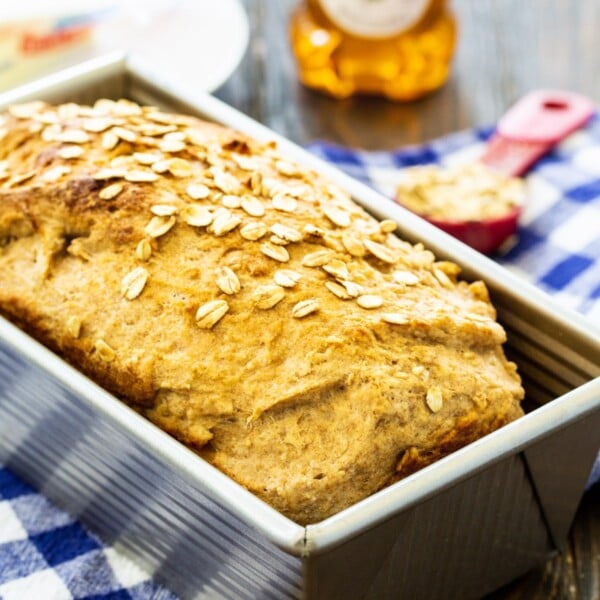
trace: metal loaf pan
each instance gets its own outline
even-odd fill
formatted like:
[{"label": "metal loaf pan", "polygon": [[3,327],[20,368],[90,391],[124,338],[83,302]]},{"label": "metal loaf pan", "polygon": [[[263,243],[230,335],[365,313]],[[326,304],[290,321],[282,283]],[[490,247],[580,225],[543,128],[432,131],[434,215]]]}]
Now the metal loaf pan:
[{"label": "metal loaf pan", "polygon": [[185,86],[165,82],[150,69],[117,55],[97,59],[0,96],[0,107],[40,97],[53,102],[92,102],[99,97],[122,97],[198,115],[238,129],[260,139],[276,139],[285,153],[331,178],[378,218],[389,217],[400,223],[400,235],[412,241],[422,241],[439,255],[461,264],[465,277],[485,279],[508,335],[507,353],[518,363],[532,409],[525,417],[320,523],[302,527],[285,518],[138,415],[5,320],[0,319],[0,460],[115,546],[131,555],[184,598],[399,598],[466,598],[482,596],[546,560],[563,544],[600,443],[600,371],[600,332],[579,315],[559,307],[551,298],[367,188],[216,99]]}]

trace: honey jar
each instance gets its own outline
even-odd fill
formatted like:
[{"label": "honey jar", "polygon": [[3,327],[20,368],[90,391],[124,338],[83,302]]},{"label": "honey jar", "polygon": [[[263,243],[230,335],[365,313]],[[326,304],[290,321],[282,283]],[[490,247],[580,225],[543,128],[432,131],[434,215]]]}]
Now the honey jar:
[{"label": "honey jar", "polygon": [[392,100],[407,101],[421,97],[440,87],[447,79],[456,39],[456,23],[449,6],[449,0],[303,0],[292,13],[290,24],[291,45],[298,65],[300,81],[305,85],[338,98],[344,98],[356,94],[383,95]]}]

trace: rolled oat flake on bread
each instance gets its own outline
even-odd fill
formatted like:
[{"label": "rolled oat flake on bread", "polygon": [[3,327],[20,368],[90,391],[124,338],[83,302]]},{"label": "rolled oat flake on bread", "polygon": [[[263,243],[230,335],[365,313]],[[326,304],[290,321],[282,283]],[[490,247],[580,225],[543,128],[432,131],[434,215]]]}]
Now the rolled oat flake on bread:
[{"label": "rolled oat flake on bread", "polygon": [[[273,144],[260,143],[230,129],[191,117],[163,113],[125,101],[102,100],[94,106],[64,110],[41,102],[9,109],[2,118],[6,132],[0,143],[0,312],[243,486],[299,524],[316,523],[520,416],[523,391],[516,368],[503,354],[505,332],[497,322],[484,283],[459,281],[457,265],[437,261],[431,251],[399,239],[321,176],[282,157]],[[276,288],[277,302],[260,303],[261,293]],[[153,168],[155,164],[185,164],[185,170]],[[273,231],[285,234],[277,246],[265,235]]]}]

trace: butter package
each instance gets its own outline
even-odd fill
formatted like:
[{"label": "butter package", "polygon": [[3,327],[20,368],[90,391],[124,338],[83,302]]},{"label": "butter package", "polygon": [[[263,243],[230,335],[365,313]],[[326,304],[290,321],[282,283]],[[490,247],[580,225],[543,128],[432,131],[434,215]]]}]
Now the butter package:
[{"label": "butter package", "polygon": [[0,90],[7,89],[25,82],[45,73],[61,68],[70,63],[78,62],[90,46],[94,29],[102,21],[114,11],[114,2],[110,0],[89,0],[85,2],[74,0],[61,0],[49,3],[38,0],[24,0],[17,3],[1,3],[0,8]]}]

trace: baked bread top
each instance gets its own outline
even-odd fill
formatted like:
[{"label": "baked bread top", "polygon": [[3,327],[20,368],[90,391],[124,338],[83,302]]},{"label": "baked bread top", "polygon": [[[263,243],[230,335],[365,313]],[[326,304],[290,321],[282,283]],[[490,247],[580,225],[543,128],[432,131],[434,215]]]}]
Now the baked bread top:
[{"label": "baked bread top", "polygon": [[12,107],[0,120],[0,311],[91,377],[297,523],[316,522],[521,415],[522,388],[514,364],[506,360],[501,345],[506,340],[483,283],[457,281],[458,266],[437,260],[422,244],[412,245],[394,236],[395,222],[377,221],[320,176],[280,156],[274,144],[260,144],[233,130],[186,116],[169,114],[124,100],[100,100],[92,107],[67,104],[52,107],[40,101]]}]

